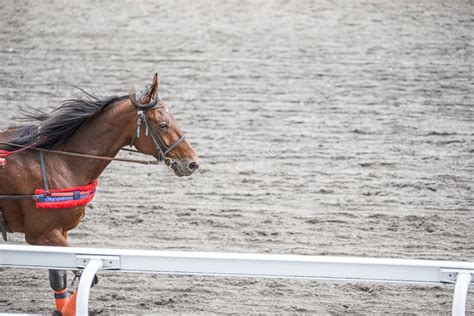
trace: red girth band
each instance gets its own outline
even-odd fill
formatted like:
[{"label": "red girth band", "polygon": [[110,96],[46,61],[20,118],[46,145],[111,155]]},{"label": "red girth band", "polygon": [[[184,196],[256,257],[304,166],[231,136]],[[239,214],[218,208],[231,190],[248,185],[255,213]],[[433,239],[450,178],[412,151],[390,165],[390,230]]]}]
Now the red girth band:
[{"label": "red girth band", "polygon": [[98,180],[96,180],[88,185],[84,186],[80,186],[63,189],[51,190],[47,191],[43,189],[39,189],[35,190],[34,198],[36,207],[39,208],[50,208],[54,209],[61,208],[71,208],[79,206],[85,205],[91,201],[95,197],[96,188],[98,184]]}]

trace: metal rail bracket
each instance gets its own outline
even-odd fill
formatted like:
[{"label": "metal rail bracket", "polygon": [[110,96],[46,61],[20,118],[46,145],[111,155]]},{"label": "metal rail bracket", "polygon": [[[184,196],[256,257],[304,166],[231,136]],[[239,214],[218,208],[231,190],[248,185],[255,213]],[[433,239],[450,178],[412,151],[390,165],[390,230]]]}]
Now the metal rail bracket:
[{"label": "metal rail bracket", "polygon": [[79,268],[85,268],[89,262],[93,259],[97,259],[102,261],[102,268],[100,269],[109,270],[119,270],[120,268],[120,256],[106,256],[84,255],[76,255],[76,266]]},{"label": "metal rail bracket", "polygon": [[451,283],[455,284],[459,273],[470,273],[473,277],[470,283],[470,284],[474,284],[474,274],[474,270],[456,269],[445,269],[441,268],[440,271],[440,281],[446,283]]}]

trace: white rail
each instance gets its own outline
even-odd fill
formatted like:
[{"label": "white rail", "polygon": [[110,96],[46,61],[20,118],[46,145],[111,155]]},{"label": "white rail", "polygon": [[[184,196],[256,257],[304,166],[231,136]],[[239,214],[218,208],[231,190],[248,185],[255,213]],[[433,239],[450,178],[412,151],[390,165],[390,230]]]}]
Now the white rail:
[{"label": "white rail", "polygon": [[94,274],[100,269],[116,270],[126,272],[145,272],[167,274],[177,274],[223,276],[241,276],[295,278],[348,281],[394,282],[415,283],[456,283],[453,304],[453,315],[464,315],[468,289],[474,273],[474,262],[459,262],[424,260],[388,259],[370,258],[284,255],[190,252],[76,248],[11,245],[0,245],[0,266],[7,267],[60,269],[70,269],[85,268],[79,285],[77,307],[77,315],[87,315],[89,291]]}]

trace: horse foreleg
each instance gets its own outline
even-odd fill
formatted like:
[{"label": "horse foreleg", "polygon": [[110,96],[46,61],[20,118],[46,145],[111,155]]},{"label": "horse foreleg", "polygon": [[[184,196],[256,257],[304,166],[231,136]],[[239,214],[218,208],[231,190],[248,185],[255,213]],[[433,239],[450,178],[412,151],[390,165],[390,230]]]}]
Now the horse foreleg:
[{"label": "horse foreleg", "polygon": [[[56,311],[52,314],[61,315],[75,315],[75,305],[76,293],[74,292],[71,297],[68,297],[67,280],[67,271],[61,270],[55,270],[51,269],[49,272],[49,279],[50,285],[54,293]],[[69,246],[67,239],[67,233],[59,229],[54,229],[47,233],[39,235],[25,234],[26,239],[28,243],[35,245],[60,246],[64,247]]]},{"label": "horse foreleg", "polygon": [[69,298],[67,288],[67,272],[63,270],[49,270],[49,280],[51,288],[54,292],[55,304],[57,311],[62,311],[65,306],[68,302]]},{"label": "horse foreleg", "polygon": [[[76,316],[76,303],[77,293],[75,290],[69,298],[69,292],[67,288],[67,271],[61,270],[49,270],[50,285],[54,292],[55,301],[57,314],[65,316]],[[67,241],[67,230],[61,234],[67,246],[70,244]]]},{"label": "horse foreleg", "polygon": [[62,291],[67,285],[67,274],[65,270],[51,270],[53,269],[49,270],[49,280],[51,288],[55,291]]}]

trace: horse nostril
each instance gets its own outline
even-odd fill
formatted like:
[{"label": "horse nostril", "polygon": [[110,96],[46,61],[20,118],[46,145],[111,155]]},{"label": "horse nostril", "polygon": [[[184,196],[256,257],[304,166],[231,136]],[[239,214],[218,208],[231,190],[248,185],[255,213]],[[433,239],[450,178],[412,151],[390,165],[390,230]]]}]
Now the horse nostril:
[{"label": "horse nostril", "polygon": [[188,168],[189,170],[194,172],[194,171],[198,169],[199,166],[198,163],[197,163],[193,161],[194,162],[190,162],[188,165]]}]

